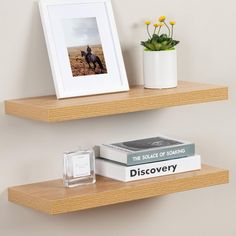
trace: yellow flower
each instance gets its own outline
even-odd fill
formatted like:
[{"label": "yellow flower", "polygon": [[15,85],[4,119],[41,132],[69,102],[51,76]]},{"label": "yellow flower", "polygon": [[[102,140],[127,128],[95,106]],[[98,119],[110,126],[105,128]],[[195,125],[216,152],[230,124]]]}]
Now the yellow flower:
[{"label": "yellow flower", "polygon": [[169,21],[170,25],[174,26],[176,23],[176,21],[170,21],[170,23]]},{"label": "yellow flower", "polygon": [[160,22],[159,25],[161,27],[165,24],[162,22]]},{"label": "yellow flower", "polygon": [[146,26],[147,25],[150,25],[152,23],[149,21],[145,21]]},{"label": "yellow flower", "polygon": [[159,19],[160,22],[164,22],[166,18],[166,16],[160,16]]},{"label": "yellow flower", "polygon": [[159,23],[155,23],[153,26],[157,28],[158,26],[159,28]]}]

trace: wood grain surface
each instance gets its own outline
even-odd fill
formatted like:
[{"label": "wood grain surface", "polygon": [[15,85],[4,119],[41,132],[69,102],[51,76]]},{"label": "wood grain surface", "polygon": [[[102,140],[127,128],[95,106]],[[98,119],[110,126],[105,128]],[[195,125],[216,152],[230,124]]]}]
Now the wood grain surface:
[{"label": "wood grain surface", "polygon": [[203,165],[201,170],[166,176],[153,178],[126,183],[117,181],[111,179],[98,176],[96,184],[78,187],[69,189],[64,187],[62,180],[56,180],[8,188],[8,193],[9,201],[37,210],[50,214],[57,214],[70,212],[125,202],[173,193],[215,185],[228,183],[229,179],[228,171],[206,165]]},{"label": "wood grain surface", "polygon": [[179,81],[177,88],[169,89],[144,89],[143,86],[136,86],[131,88],[130,91],[110,94],[98,95],[74,98],[69,99],[57,100],[55,96],[49,96],[29,98],[5,101],[5,110],[6,114],[17,116],[30,119],[48,122],[55,122],[89,118],[94,117],[126,113],[149,110],[167,107],[191,104],[208,102],[213,101],[226,100],[228,97],[228,88],[224,86],[220,86],[191,82]]}]

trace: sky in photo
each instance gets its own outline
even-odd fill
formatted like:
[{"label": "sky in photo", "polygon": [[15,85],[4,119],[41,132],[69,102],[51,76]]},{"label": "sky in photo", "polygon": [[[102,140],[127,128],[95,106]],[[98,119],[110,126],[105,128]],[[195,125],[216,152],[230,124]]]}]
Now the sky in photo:
[{"label": "sky in photo", "polygon": [[91,45],[101,44],[101,42],[96,19],[95,17],[92,17],[88,18],[63,19],[62,23],[65,36],[66,44],[67,48],[68,47]]}]

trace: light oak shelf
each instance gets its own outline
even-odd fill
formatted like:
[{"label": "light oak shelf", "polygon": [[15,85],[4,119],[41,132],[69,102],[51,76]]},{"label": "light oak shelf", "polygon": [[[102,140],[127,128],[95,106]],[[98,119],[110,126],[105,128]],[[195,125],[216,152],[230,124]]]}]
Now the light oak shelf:
[{"label": "light oak shelf", "polygon": [[9,201],[50,214],[56,214],[65,213],[114,204],[120,203],[162,195],[194,189],[206,187],[215,185],[228,183],[229,179],[228,171],[206,165],[203,165],[201,170],[166,176],[125,183],[98,176],[96,184],[78,187],[69,189],[63,187],[62,180],[56,180],[20,186],[8,188],[8,193]]},{"label": "light oak shelf", "polygon": [[133,112],[149,110],[167,107],[191,104],[201,103],[213,101],[226,100],[228,97],[228,87],[198,83],[179,81],[178,88],[158,90],[145,89],[141,86],[134,87],[128,92],[82,97],[69,99],[57,100],[55,96],[49,96],[29,98],[5,101],[5,113],[11,115],[36,120],[48,122],[55,122],[72,120],[111,115]]}]

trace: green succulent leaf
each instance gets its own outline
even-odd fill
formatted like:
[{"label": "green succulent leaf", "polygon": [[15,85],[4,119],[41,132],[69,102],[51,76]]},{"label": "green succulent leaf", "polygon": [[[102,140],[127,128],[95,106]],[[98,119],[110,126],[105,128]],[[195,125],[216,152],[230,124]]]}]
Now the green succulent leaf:
[{"label": "green succulent leaf", "polygon": [[157,42],[154,42],[152,43],[155,48],[156,51],[159,51],[160,50],[162,45],[161,44]]},{"label": "green succulent leaf", "polygon": [[173,39],[167,36],[167,34],[161,34],[160,36],[156,34],[154,34],[151,39],[146,40],[148,41],[143,41],[142,40],[141,45],[145,47],[145,50],[150,51],[170,50],[174,50],[175,49],[174,47],[180,42],[178,41]]},{"label": "green succulent leaf", "polygon": [[141,42],[141,46],[142,45],[148,49],[152,51],[155,51],[156,50],[154,45],[149,41],[149,40],[145,42]]},{"label": "green succulent leaf", "polygon": [[173,47],[177,45],[177,43],[178,45],[180,41],[174,40],[173,39],[171,43],[172,47]]},{"label": "green succulent leaf", "polygon": [[168,41],[164,41],[160,44],[163,46],[165,46],[169,44],[169,42]]},{"label": "green succulent leaf", "polygon": [[167,34],[162,34],[161,33],[160,38],[164,39],[168,38]]}]

